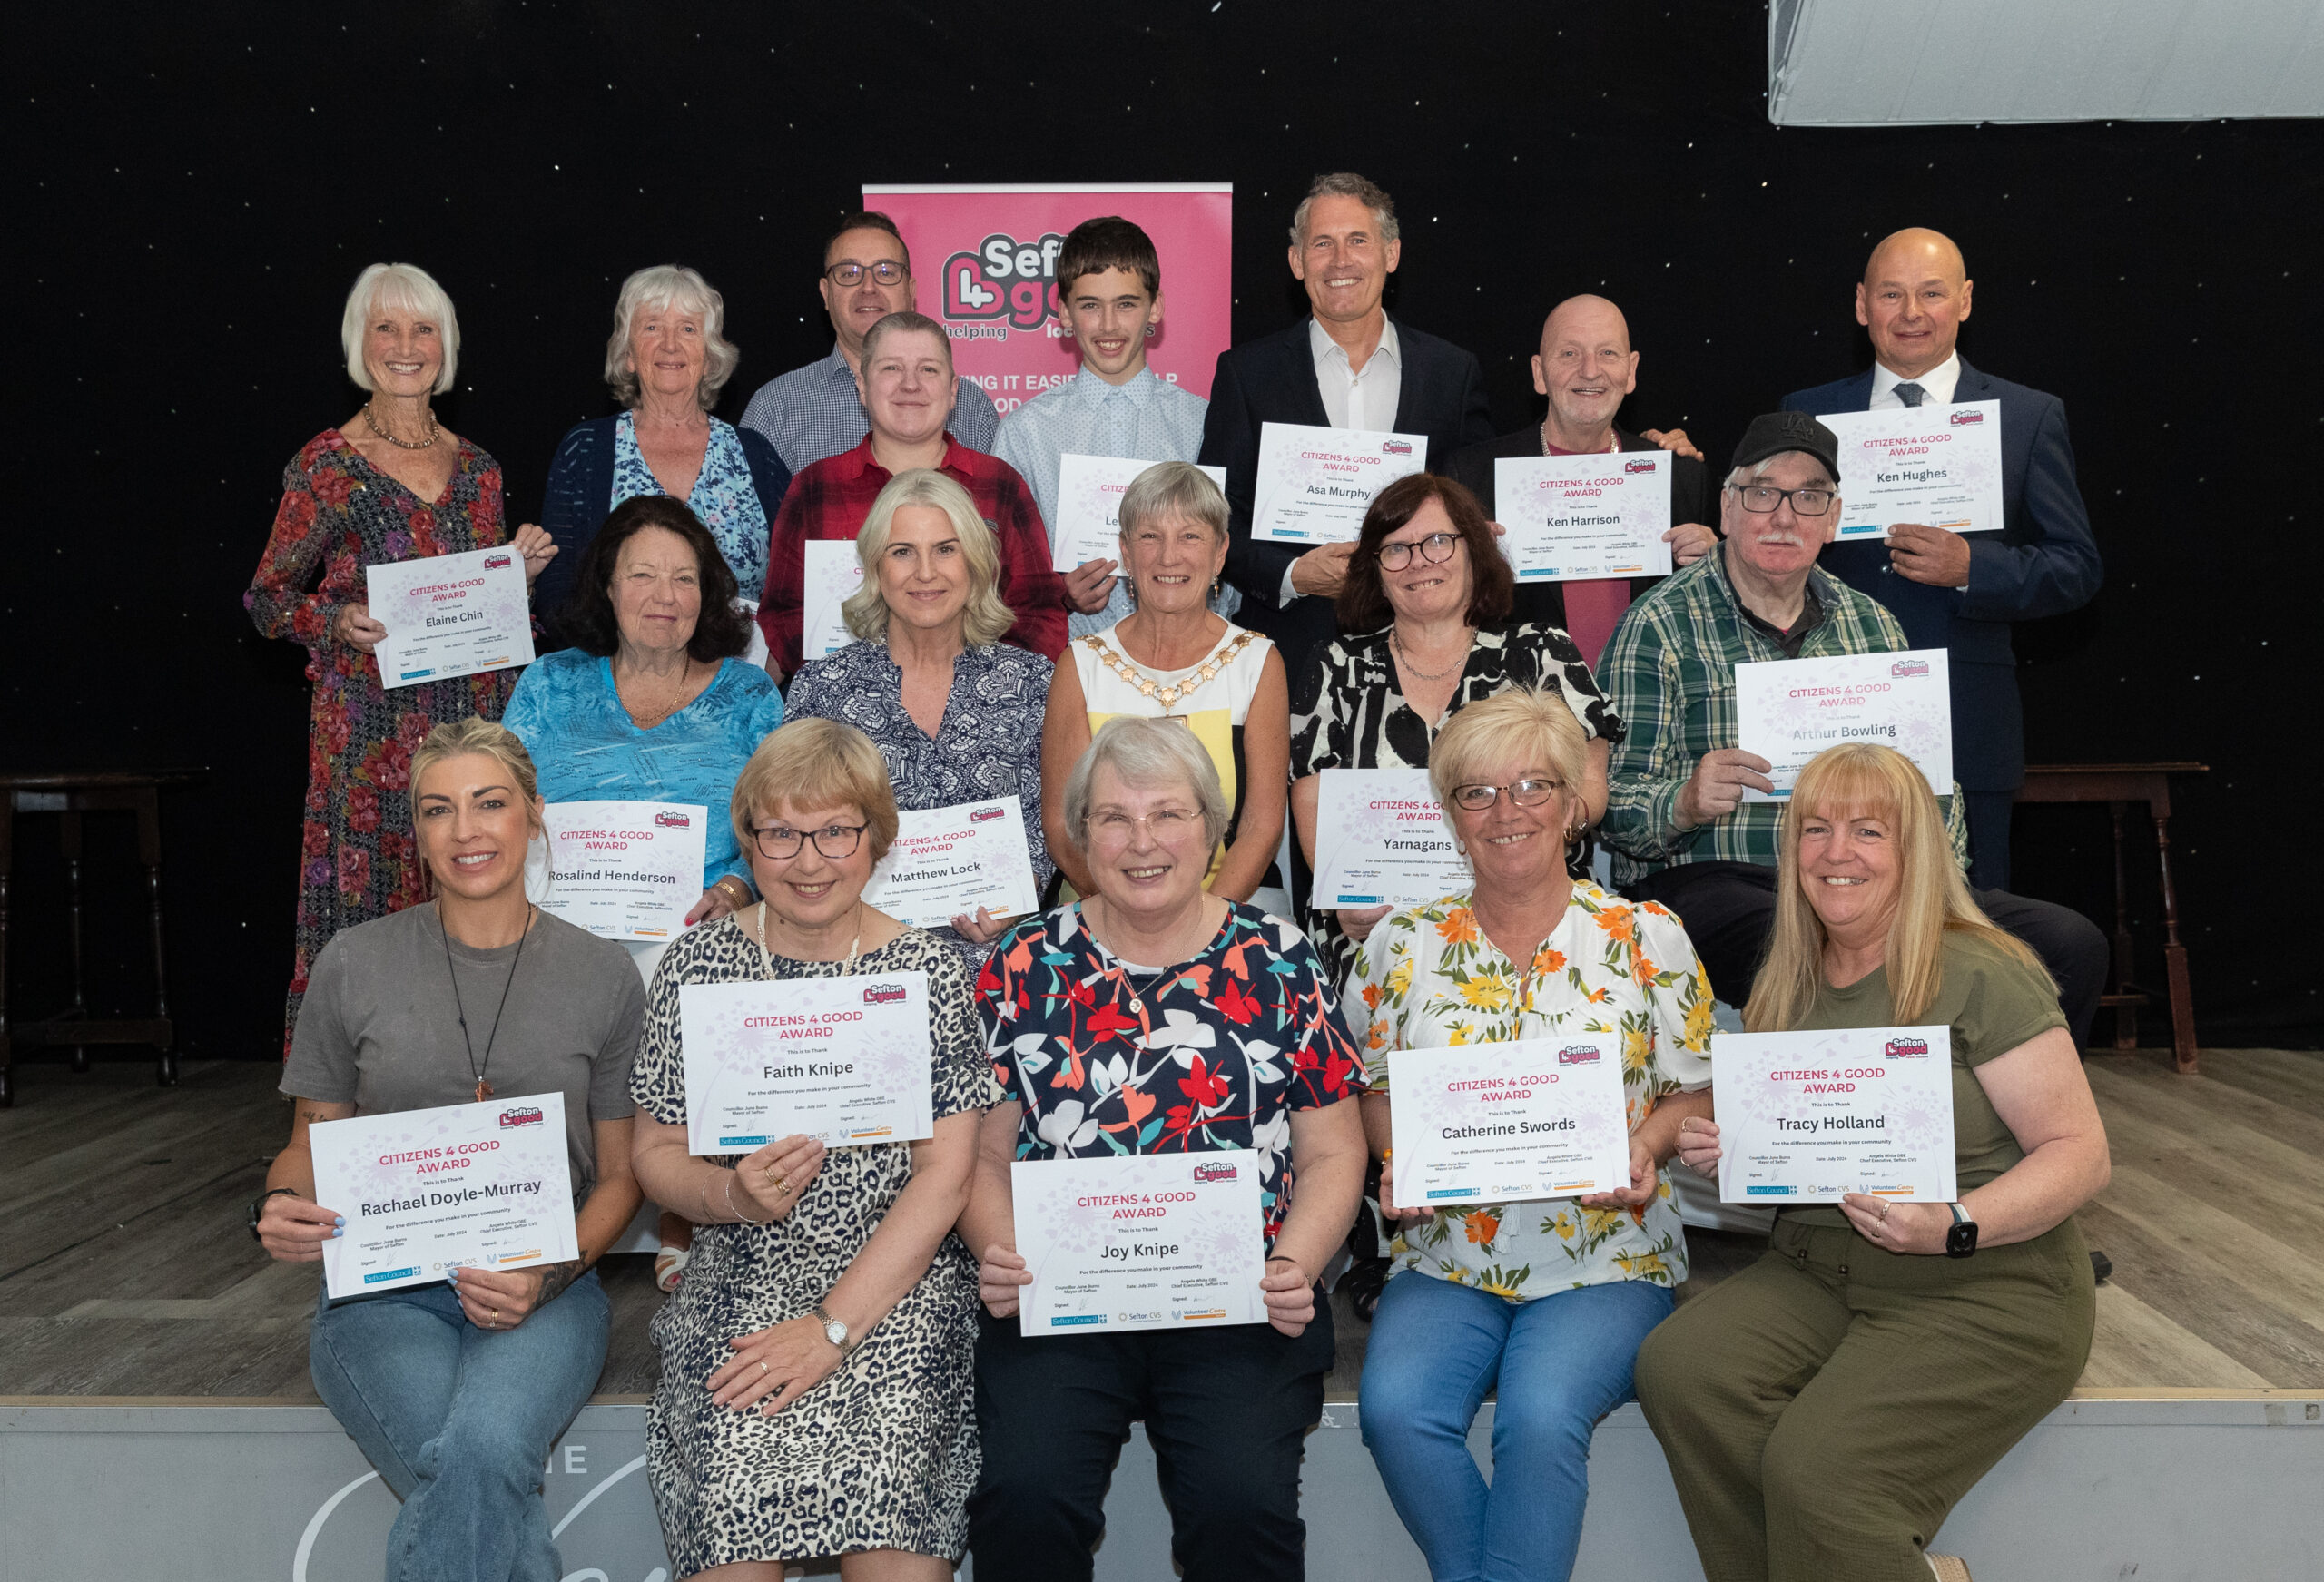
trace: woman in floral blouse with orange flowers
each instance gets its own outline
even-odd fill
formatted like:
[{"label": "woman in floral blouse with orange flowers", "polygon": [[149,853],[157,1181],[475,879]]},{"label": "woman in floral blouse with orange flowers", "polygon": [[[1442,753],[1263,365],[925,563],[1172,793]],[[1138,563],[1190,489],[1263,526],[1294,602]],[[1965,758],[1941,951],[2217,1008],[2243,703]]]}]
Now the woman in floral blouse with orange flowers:
[{"label": "woman in floral blouse with orange flowers", "polygon": [[[1475,873],[1472,892],[1392,913],[1372,932],[1350,981],[1351,1016],[1368,1014],[1364,1121],[1375,1153],[1386,1156],[1391,1132],[1390,1052],[1592,1035],[1620,1053],[1630,1127],[1629,1187],[1584,1197],[1432,1208],[1399,1205],[1384,1172],[1381,1210],[1398,1227],[1393,1273],[1378,1302],[1362,1379],[1362,1430],[1397,1510],[1438,1577],[1567,1578],[1574,1563],[1587,1495],[1587,1458],[1595,1421],[1632,1395],[1632,1362],[1644,1336],[1669,1313],[1685,1266],[1685,1242],[1664,1171],[1685,1116],[1709,1115],[1711,989],[1678,917],[1654,905],[1635,906],[1566,874],[1566,835],[1586,765],[1583,732],[1556,693],[1515,689],[1467,706],[1446,726],[1431,752],[1431,783]],[[1490,1489],[1465,1442],[1484,1393],[1498,1389]]]},{"label": "woman in floral blouse with orange flowers", "polygon": [[[434,725],[476,716],[497,722],[517,673],[513,668],[384,690],[371,652],[387,629],[369,614],[365,567],[511,544],[502,513],[502,472],[489,454],[442,427],[431,411],[432,396],[453,387],[459,339],[453,306],[438,284],[417,265],[375,263],[360,274],[344,306],[341,330],[349,378],[368,394],[358,415],[309,441],[286,467],[275,524],[244,604],[260,634],[305,646],[313,691],[293,969],[286,1016],[286,1056],[314,958],[339,930],[427,899],[429,881],[411,835],[409,763]],[[529,585],[557,552],[546,530],[527,524],[514,536]]]}]

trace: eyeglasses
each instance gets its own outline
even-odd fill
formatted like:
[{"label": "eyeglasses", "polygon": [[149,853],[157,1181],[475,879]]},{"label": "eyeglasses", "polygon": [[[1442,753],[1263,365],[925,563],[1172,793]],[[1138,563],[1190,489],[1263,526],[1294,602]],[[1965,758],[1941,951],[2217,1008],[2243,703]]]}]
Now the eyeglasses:
[{"label": "eyeglasses", "polygon": [[1551,794],[1565,788],[1561,781],[1527,778],[1505,786],[1484,784],[1463,785],[1454,788],[1452,799],[1454,805],[1462,811],[1483,811],[1494,806],[1502,791],[1506,791],[1514,805],[1521,807],[1538,806],[1546,801]]},{"label": "eyeglasses", "polygon": [[909,278],[906,266],[897,261],[882,260],[870,266],[852,260],[845,260],[829,266],[824,272],[824,277],[840,289],[852,289],[859,285],[868,271],[875,281],[883,286],[895,286]]},{"label": "eyeglasses", "polygon": [[803,842],[812,842],[816,851],[827,860],[843,859],[856,852],[866,826],[833,825],[816,831],[804,832],[783,826],[761,826],[753,830],[758,853],[770,860],[788,860],[799,855]]},{"label": "eyeglasses", "polygon": [[1377,551],[1378,563],[1386,570],[1403,569],[1410,564],[1413,551],[1417,548],[1423,560],[1429,563],[1442,563],[1450,559],[1461,539],[1459,534],[1433,533],[1414,544],[1408,542],[1385,543]]},{"label": "eyeglasses", "polygon": [[1738,496],[1745,510],[1754,514],[1771,514],[1787,498],[1796,514],[1804,516],[1820,516],[1828,510],[1837,495],[1833,489],[1813,486],[1788,490],[1765,486],[1728,486]]},{"label": "eyeglasses", "polygon": [[1200,826],[1201,819],[1197,812],[1177,807],[1166,807],[1144,815],[1133,816],[1113,810],[1089,815],[1085,821],[1094,841],[1113,845],[1126,845],[1132,840],[1137,827],[1144,824],[1157,841],[1171,841],[1192,831]]}]

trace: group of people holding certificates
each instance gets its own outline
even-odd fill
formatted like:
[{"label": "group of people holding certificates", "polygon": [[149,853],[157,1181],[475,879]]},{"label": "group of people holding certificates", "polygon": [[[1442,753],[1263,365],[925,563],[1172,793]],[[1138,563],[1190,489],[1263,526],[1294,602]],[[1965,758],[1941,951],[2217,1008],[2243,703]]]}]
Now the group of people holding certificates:
[{"label": "group of people holding certificates", "polygon": [[[1056,283],[1080,375],[999,422],[963,398],[943,327],[914,312],[910,256],[884,216],[853,215],[822,256],[834,356],[770,384],[740,431],[707,416],[735,362],[716,291],[675,266],[625,282],[606,367],[624,412],[567,436],[543,527],[506,531],[491,459],[436,423],[458,339],[448,300],[415,267],[374,266],[350,294],[342,337],[364,409],[295,460],[252,611],[313,650],[317,725],[286,1073],[294,1125],[249,1223],[274,1257],[323,1264],[310,1346],[317,1389],[399,1498],[389,1577],[560,1577],[538,1469],[597,1381],[611,1322],[597,1263],[644,1233],[663,1290],[647,1469],[675,1577],[773,1582],[787,1562],[835,1555],[849,1579],[1089,1577],[1118,1449],[1142,1420],[1174,1520],[1170,1561],[1198,1582],[1304,1576],[1301,1465],[1345,1320],[1364,1322],[1361,1428],[1394,1508],[1438,1579],[1564,1578],[1579,1552],[1595,1423],[1635,1397],[1662,1442],[1706,1575],[1716,1580],[1966,1577],[1929,1546],[1955,1501],[2073,1385],[2094,1324],[2092,1266],[2071,1216],[2107,1179],[2107,1145],[2077,1054],[2095,997],[2087,922],[1970,877],[1972,818],[1953,766],[1956,667],[1820,556],[1867,533],[1927,572],[1965,531],[2038,543],[1993,451],[2008,409],[1903,425],[1977,458],[1882,464],[1858,502],[1858,439],[1801,410],[1754,419],[1718,482],[1681,433],[1639,439],[1611,427],[1638,361],[1611,303],[1573,298],[1544,325],[1539,449],[1480,434],[1476,360],[1380,311],[1402,246],[1385,193],[1349,174],[1321,178],[1294,217],[1289,260],[1315,311],[1303,329],[1227,353],[1207,413],[1145,363],[1163,299],[1152,241],[1111,217],[1065,238]],[[1893,388],[1948,360],[1968,290],[1949,241],[1907,231],[1874,254],[1863,300]],[[1776,1209],[1767,1255],[1689,1300],[1679,1172],[1727,1203]],[[1490,1478],[1467,1440],[1493,1395]]]}]

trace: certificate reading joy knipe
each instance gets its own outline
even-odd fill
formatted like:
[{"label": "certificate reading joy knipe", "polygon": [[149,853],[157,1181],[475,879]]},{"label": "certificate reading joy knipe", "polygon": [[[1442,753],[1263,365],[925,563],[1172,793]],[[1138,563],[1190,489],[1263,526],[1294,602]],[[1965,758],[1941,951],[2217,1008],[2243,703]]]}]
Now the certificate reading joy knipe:
[{"label": "certificate reading joy knipe", "polygon": [[862,582],[862,569],[855,543],[851,540],[807,540],[803,545],[802,656],[804,661],[825,657],[855,641],[840,614],[844,600],[853,594]]},{"label": "certificate reading joy knipe", "polygon": [[1253,536],[1257,540],[1308,545],[1355,540],[1372,499],[1386,484],[1425,468],[1428,446],[1424,436],[1271,423],[1263,423],[1254,498]]},{"label": "certificate reading joy knipe", "polygon": [[1670,524],[1670,463],[1667,453],[1657,451],[1495,459],[1495,495],[1499,518],[1507,531],[1500,545],[1519,580],[1539,582],[1668,575],[1672,570],[1671,545],[1662,539]]},{"label": "certificate reading joy knipe", "polygon": [[1025,1337],[1264,1322],[1265,1249],[1256,1155],[1248,1150],[1019,1161],[1010,1166],[1016,1245],[1034,1278],[1020,1297],[1019,1331]]},{"label": "certificate reading joy knipe", "polygon": [[1321,907],[1361,909],[1383,905],[1413,905],[1467,891],[1472,882],[1470,865],[1458,850],[1424,769],[1328,770],[1322,771],[1316,813],[1315,904]]},{"label": "certificate reading joy knipe", "polygon": [[785,1136],[804,1135],[833,1147],[918,1140],[933,1135],[931,1036],[926,973],[906,971],[765,982],[682,985],[679,995],[690,1153],[701,1155],[746,1154]]},{"label": "certificate reading joy knipe", "polygon": [[936,928],[983,906],[995,919],[1037,910],[1038,899],[1021,800],[1014,795],[935,810],[900,812],[898,836],[863,890],[864,901],[916,928]]},{"label": "certificate reading joy knipe", "polygon": [[387,628],[387,635],[375,645],[373,656],[385,690],[530,663],[535,659],[528,594],[521,555],[510,545],[378,565],[365,568],[368,606],[371,616]]},{"label": "certificate reading joy knipe", "polygon": [[317,1202],[346,1221],[343,1234],[323,1243],[326,1285],[331,1299],[438,1282],[453,1267],[489,1270],[522,1268],[577,1258],[563,1095],[551,1093],[315,1123],[309,1130]]},{"label": "certificate reading joy knipe", "polygon": [[1828,414],[1819,418],[1838,439],[1842,516],[1835,536],[1840,540],[1885,537],[1891,525],[1917,524],[1963,533],[2000,530],[2004,525],[2000,439],[2001,407],[1997,400],[1952,406]]},{"label": "certificate reading joy knipe", "polygon": [[[1137,477],[1158,463],[1152,460],[1096,457],[1068,453],[1060,457],[1056,519],[1049,524],[1055,571],[1070,572],[1091,559],[1120,559],[1118,508],[1122,496]],[[1200,467],[1223,491],[1226,483],[1226,468],[1207,466]]]},{"label": "certificate reading joy knipe", "polygon": [[1734,673],[1738,747],[1769,761],[1773,794],[1746,789],[1745,801],[1788,801],[1797,775],[1809,761],[1829,747],[1861,741],[1891,747],[1916,763],[1940,798],[1954,793],[1947,650],[1929,649],[1737,664]]},{"label": "certificate reading joy knipe", "polygon": [[535,899],[541,909],[606,939],[659,940],[675,938],[702,892],[709,811],[704,806],[620,801],[550,802],[544,811],[544,834],[549,853],[548,885]]},{"label": "certificate reading joy knipe", "polygon": [[1720,1130],[1719,1195],[1722,1202],[1742,1204],[1832,1203],[1851,1193],[1903,1200],[1950,1203],[1957,1198],[1949,1027],[1935,1026],[1770,1034],[1714,1034],[1711,1043],[1717,1120]]},{"label": "certificate reading joy knipe", "polygon": [[1620,1034],[1584,1033],[1567,1037],[1392,1051],[1389,1057],[1395,1202],[1417,1207],[1577,1196],[1627,1188],[1630,1183],[1630,1154]]}]

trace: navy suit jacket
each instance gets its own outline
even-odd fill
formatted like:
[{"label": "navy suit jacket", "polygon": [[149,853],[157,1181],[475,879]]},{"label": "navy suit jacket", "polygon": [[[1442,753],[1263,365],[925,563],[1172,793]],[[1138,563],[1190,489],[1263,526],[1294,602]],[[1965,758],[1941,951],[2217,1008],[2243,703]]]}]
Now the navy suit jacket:
[{"label": "navy suit jacket", "polygon": [[[1289,667],[1337,630],[1331,600],[1296,598],[1287,610],[1278,603],[1287,567],[1304,552],[1300,546],[1252,540],[1251,517],[1263,423],[1331,427],[1315,376],[1306,319],[1285,329],[1222,352],[1216,366],[1198,461],[1226,468],[1231,543],[1224,579],[1243,595],[1238,622],[1275,640]],[[1427,470],[1443,472],[1454,451],[1492,437],[1479,360],[1469,351],[1396,320],[1401,357],[1399,405],[1393,431],[1427,437]]]},{"label": "navy suit jacket", "polygon": [[[1820,560],[1826,569],[1895,613],[1913,647],[1949,650],[1955,777],[1966,791],[2010,791],[2022,784],[2024,761],[2022,712],[2010,628],[2013,622],[2063,614],[2089,603],[2102,581],[2102,561],[2078,485],[2063,404],[2056,397],[1986,375],[1962,359],[1954,403],[1995,400],[2001,403],[2004,530],[1970,536],[1971,570],[1965,588],[1937,588],[1893,573],[1888,547],[1878,540],[1826,545]],[[1869,369],[1852,378],[1784,397],[1782,408],[1818,415],[1867,410],[1873,376]]]}]

